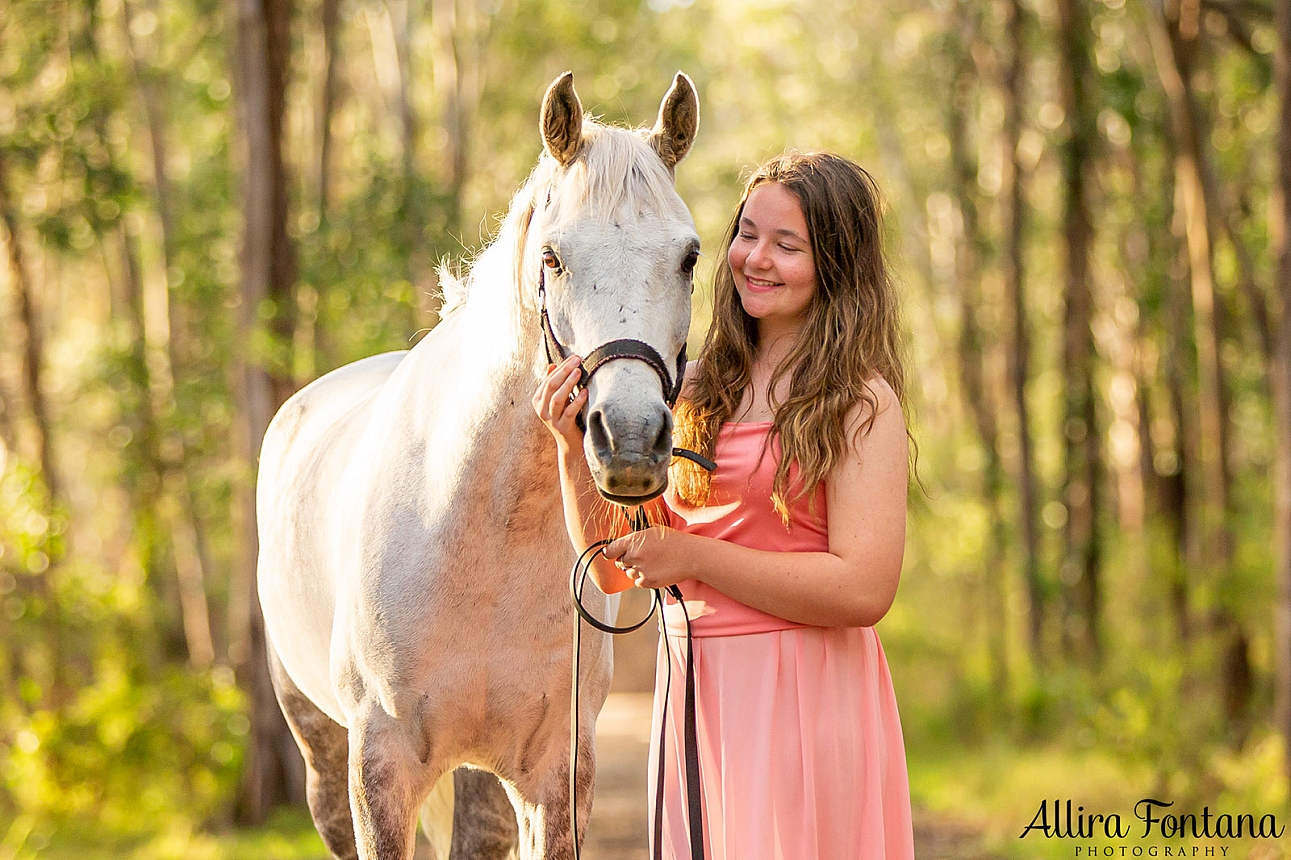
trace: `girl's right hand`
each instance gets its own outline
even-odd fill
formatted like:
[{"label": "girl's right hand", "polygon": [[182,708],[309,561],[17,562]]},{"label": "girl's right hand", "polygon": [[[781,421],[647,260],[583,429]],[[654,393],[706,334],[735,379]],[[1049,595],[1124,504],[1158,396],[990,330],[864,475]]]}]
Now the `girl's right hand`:
[{"label": "girl's right hand", "polygon": [[580,450],[583,443],[583,431],[577,427],[576,417],[586,405],[588,393],[585,387],[571,400],[571,394],[579,379],[581,358],[576,355],[571,355],[558,365],[549,365],[547,375],[539,384],[532,398],[532,405],[538,416],[554,436],[558,444],[566,450]]}]

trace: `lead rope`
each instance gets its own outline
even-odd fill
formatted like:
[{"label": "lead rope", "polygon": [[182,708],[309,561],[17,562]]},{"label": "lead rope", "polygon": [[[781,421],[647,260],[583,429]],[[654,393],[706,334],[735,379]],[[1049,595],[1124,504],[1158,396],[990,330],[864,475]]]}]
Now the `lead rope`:
[{"label": "lead rope", "polygon": [[[652,602],[648,613],[639,621],[629,626],[614,626],[597,619],[582,604],[582,591],[596,554],[612,541],[598,540],[585,549],[576,561],[571,572],[570,590],[575,609],[572,664],[569,799],[570,828],[574,859],[581,859],[577,827],[578,709],[581,642],[581,621],[586,621],[595,628],[612,635],[628,633],[639,629],[658,611],[667,654],[666,677],[660,728],[653,836],[653,859],[662,860],[662,832],[665,762],[664,754],[671,680],[671,652],[663,619],[663,589],[652,589]],[[677,601],[682,610],[686,626],[686,656],[684,746],[691,860],[704,860],[703,815],[697,737],[696,689],[692,645],[691,621],[680,588],[674,584],[665,588]],[[621,508],[633,532],[645,530],[649,525],[643,508],[637,507],[630,514],[627,508]],[[712,470],[716,465],[688,451],[674,450]]]}]

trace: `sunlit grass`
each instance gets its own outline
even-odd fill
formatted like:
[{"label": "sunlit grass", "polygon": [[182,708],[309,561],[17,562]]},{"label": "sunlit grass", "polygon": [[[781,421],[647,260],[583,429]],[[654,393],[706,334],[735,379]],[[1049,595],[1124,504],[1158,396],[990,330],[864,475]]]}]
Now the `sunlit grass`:
[{"label": "sunlit grass", "polygon": [[[1212,856],[1234,860],[1288,860],[1291,856],[1278,840],[1190,840],[1142,838],[1142,824],[1132,816],[1135,802],[1153,794],[1155,775],[1151,766],[1131,763],[1105,751],[1076,749],[1054,741],[1023,746],[1001,735],[971,745],[920,731],[906,733],[912,801],[924,821],[943,822],[962,832],[980,834],[979,843],[919,860],[1084,860],[1090,847],[1097,847],[1101,856],[1126,857],[1161,858],[1167,845],[1173,852],[1196,845],[1201,858],[1209,845],[1216,849]],[[180,818],[140,823],[132,832],[116,832],[90,824],[15,821],[7,831],[0,827],[0,860],[182,860],[327,860],[328,856],[305,811],[284,809],[264,828],[207,832]],[[1274,813],[1280,825],[1291,826],[1291,808],[1284,793],[1266,790],[1280,761],[1280,750],[1264,742],[1254,745],[1249,756],[1232,758],[1224,765],[1240,775],[1233,787],[1208,804],[1213,814],[1227,812]],[[1038,832],[1019,838],[1043,802],[1064,804],[1069,798],[1088,813],[1119,813],[1132,835],[1120,840],[1046,837]]]},{"label": "sunlit grass", "polygon": [[117,860],[122,857],[137,860],[326,860],[330,858],[305,811],[285,810],[275,815],[268,824],[260,828],[205,833],[183,819],[172,819],[163,823],[139,822],[139,830],[129,833],[113,833],[87,826],[71,824],[55,827],[45,824],[29,826],[19,845],[0,845],[0,860]]},{"label": "sunlit grass", "polygon": [[[1102,857],[1164,857],[1167,845],[1175,856],[1205,856],[1207,848],[1214,848],[1213,857],[1259,860],[1285,860],[1289,839],[1172,839],[1143,836],[1143,823],[1133,816],[1136,802],[1154,795],[1155,775],[1152,768],[1097,750],[1080,750],[1054,742],[1025,746],[1002,737],[971,746],[924,738],[907,739],[912,802],[935,819],[944,818],[981,833],[981,848],[988,856],[1030,860],[1083,860],[1094,847]],[[1255,745],[1251,755],[1228,765],[1242,772],[1241,785],[1206,804],[1212,813],[1252,813],[1256,819],[1269,812],[1291,833],[1291,810],[1284,793],[1245,789],[1254,781],[1264,787],[1276,781],[1276,768],[1281,756],[1270,753],[1266,745]],[[1069,798],[1075,811],[1084,806],[1084,815],[1117,813],[1130,832],[1125,838],[1107,839],[1099,822],[1093,838],[1047,838],[1038,830],[1021,837],[1044,801],[1049,803],[1048,823],[1055,824],[1052,802],[1059,801],[1064,811]],[[1173,811],[1202,813],[1180,798]]]}]

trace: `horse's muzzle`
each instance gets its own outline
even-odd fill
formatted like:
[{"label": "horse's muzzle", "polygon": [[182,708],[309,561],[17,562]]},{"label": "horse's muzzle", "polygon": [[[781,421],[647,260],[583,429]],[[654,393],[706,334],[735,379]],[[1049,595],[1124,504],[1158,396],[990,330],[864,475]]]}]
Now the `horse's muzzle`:
[{"label": "horse's muzzle", "polygon": [[662,405],[645,418],[620,416],[603,407],[588,411],[585,452],[598,492],[609,501],[626,505],[639,505],[660,495],[667,486],[667,473],[672,453],[672,415]]}]

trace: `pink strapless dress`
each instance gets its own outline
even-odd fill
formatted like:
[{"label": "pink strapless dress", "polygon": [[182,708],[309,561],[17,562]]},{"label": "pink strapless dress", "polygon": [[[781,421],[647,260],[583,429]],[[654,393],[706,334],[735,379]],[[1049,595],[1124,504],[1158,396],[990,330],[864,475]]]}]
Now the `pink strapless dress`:
[{"label": "pink strapless dress", "polygon": [[[874,628],[818,628],[784,620],[748,607],[699,582],[680,583],[692,624],[706,855],[711,860],[913,860],[913,842],[908,782],[902,735],[890,673]],[[765,450],[770,423],[727,423],[720,430],[709,506],[692,509],[670,492],[665,498],[672,528],[770,551],[828,551],[827,513],[823,488],[794,504],[788,530],[769,502],[778,449]],[[664,767],[665,791],[662,856],[668,860],[690,860],[683,749],[685,624],[681,607],[669,597],[664,612],[666,636],[660,645],[650,763],[650,831],[652,837],[666,659],[672,663],[672,677]]]}]

